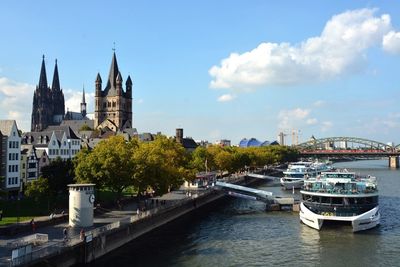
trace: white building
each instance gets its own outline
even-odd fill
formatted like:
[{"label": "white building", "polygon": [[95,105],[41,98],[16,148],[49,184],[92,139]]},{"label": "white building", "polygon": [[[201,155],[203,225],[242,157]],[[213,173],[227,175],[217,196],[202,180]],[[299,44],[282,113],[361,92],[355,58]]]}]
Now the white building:
[{"label": "white building", "polygon": [[12,191],[19,192],[21,183],[20,178],[20,166],[21,152],[20,148],[21,144],[21,139],[20,135],[18,131],[17,125],[15,120],[0,120],[1,146],[1,174],[4,178],[4,189],[8,191]]},{"label": "white building", "polygon": [[77,137],[70,127],[66,126],[49,126],[45,131],[39,132],[30,132],[23,135],[22,142],[25,144],[32,144],[38,150],[44,150],[48,156],[49,160],[57,159],[55,158],[59,157],[64,160],[70,159],[74,157],[80,150],[81,146],[81,141],[79,137]]}]

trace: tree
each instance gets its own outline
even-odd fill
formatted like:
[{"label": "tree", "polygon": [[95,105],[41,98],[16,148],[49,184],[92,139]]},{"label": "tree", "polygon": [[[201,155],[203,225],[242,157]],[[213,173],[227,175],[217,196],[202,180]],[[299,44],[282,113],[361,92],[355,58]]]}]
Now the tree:
[{"label": "tree", "polygon": [[73,183],[74,171],[74,167],[72,161],[68,159],[64,161],[59,157],[51,161],[49,165],[42,168],[42,177],[48,180],[49,193],[51,196],[55,196],[59,194],[67,194],[67,185]]},{"label": "tree", "polygon": [[86,124],[84,124],[80,127],[79,131],[92,131],[93,129]]},{"label": "tree", "polygon": [[138,148],[134,150],[133,156],[133,160],[136,164],[136,172],[134,175],[134,184],[140,194],[150,186],[159,195],[166,193],[170,189],[178,188],[182,183],[184,178],[189,179],[195,174],[188,168],[188,158],[184,149],[180,143],[178,143],[173,139],[161,135],[151,142],[140,142]]},{"label": "tree", "polygon": [[135,172],[136,167],[134,161],[131,160],[133,151],[137,146],[137,141],[134,139],[127,143],[122,136],[114,136],[100,142],[92,151],[87,150],[83,150],[79,152],[75,160],[75,173],[77,182],[86,183],[95,183],[98,188],[103,189],[109,189],[118,195],[116,196],[120,198],[124,189],[133,184],[133,175]]},{"label": "tree", "polygon": [[28,183],[24,192],[26,196],[34,198],[35,201],[39,201],[39,199],[44,198],[49,196],[50,191],[49,184],[47,179],[41,176],[36,180],[32,181]]}]

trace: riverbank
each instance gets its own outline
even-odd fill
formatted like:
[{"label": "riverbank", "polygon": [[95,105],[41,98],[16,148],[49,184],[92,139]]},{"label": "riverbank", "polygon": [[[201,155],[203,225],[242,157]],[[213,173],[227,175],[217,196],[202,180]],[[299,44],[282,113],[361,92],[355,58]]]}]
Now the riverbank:
[{"label": "riverbank", "polygon": [[[32,252],[22,257],[15,258],[12,262],[33,266],[42,266],[46,265],[53,266],[68,266],[90,262],[127,243],[138,237],[204,206],[205,206],[224,196],[223,192],[216,191],[211,188],[205,188],[196,190],[191,190],[189,195],[187,190],[180,190],[172,192],[158,198],[149,199],[149,209],[138,214],[135,204],[124,206],[124,210],[120,211],[111,211],[94,217],[94,227],[85,229],[85,238],[81,239],[79,235],[80,229],[76,229],[68,228],[68,234],[70,238],[67,242],[63,240],[62,231],[67,226],[67,222],[38,229],[37,232],[41,234],[47,235],[48,241],[44,244],[35,245],[30,247]],[[5,240],[0,246],[0,251],[1,263],[5,263],[10,260],[11,251],[17,247],[21,247],[21,236]],[[258,181],[257,179],[247,178],[243,175],[239,175],[228,177],[228,182],[239,184],[250,184]]]}]

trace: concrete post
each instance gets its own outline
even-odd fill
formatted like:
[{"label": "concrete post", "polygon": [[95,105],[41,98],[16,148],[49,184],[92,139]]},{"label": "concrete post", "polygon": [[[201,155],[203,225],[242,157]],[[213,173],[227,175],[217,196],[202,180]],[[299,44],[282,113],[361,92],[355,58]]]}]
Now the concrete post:
[{"label": "concrete post", "polygon": [[399,156],[389,156],[389,167],[392,168],[399,168]]}]

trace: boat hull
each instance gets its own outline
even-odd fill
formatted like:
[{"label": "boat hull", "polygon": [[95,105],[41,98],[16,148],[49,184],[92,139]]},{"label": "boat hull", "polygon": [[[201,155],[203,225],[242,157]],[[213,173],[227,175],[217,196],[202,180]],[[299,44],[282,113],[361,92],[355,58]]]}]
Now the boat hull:
[{"label": "boat hull", "polygon": [[344,221],[351,222],[352,227],[354,232],[366,230],[373,228],[380,224],[380,216],[379,207],[377,206],[370,210],[362,214],[354,216],[336,216],[333,214],[323,215],[317,214],[308,209],[302,202],[300,208],[300,219],[303,223],[312,228],[319,230],[322,228],[324,221]]},{"label": "boat hull", "polygon": [[281,181],[280,181],[283,188],[283,189],[288,190],[297,189],[301,189],[304,184],[304,179],[299,179],[290,181],[285,179],[281,178]]}]

